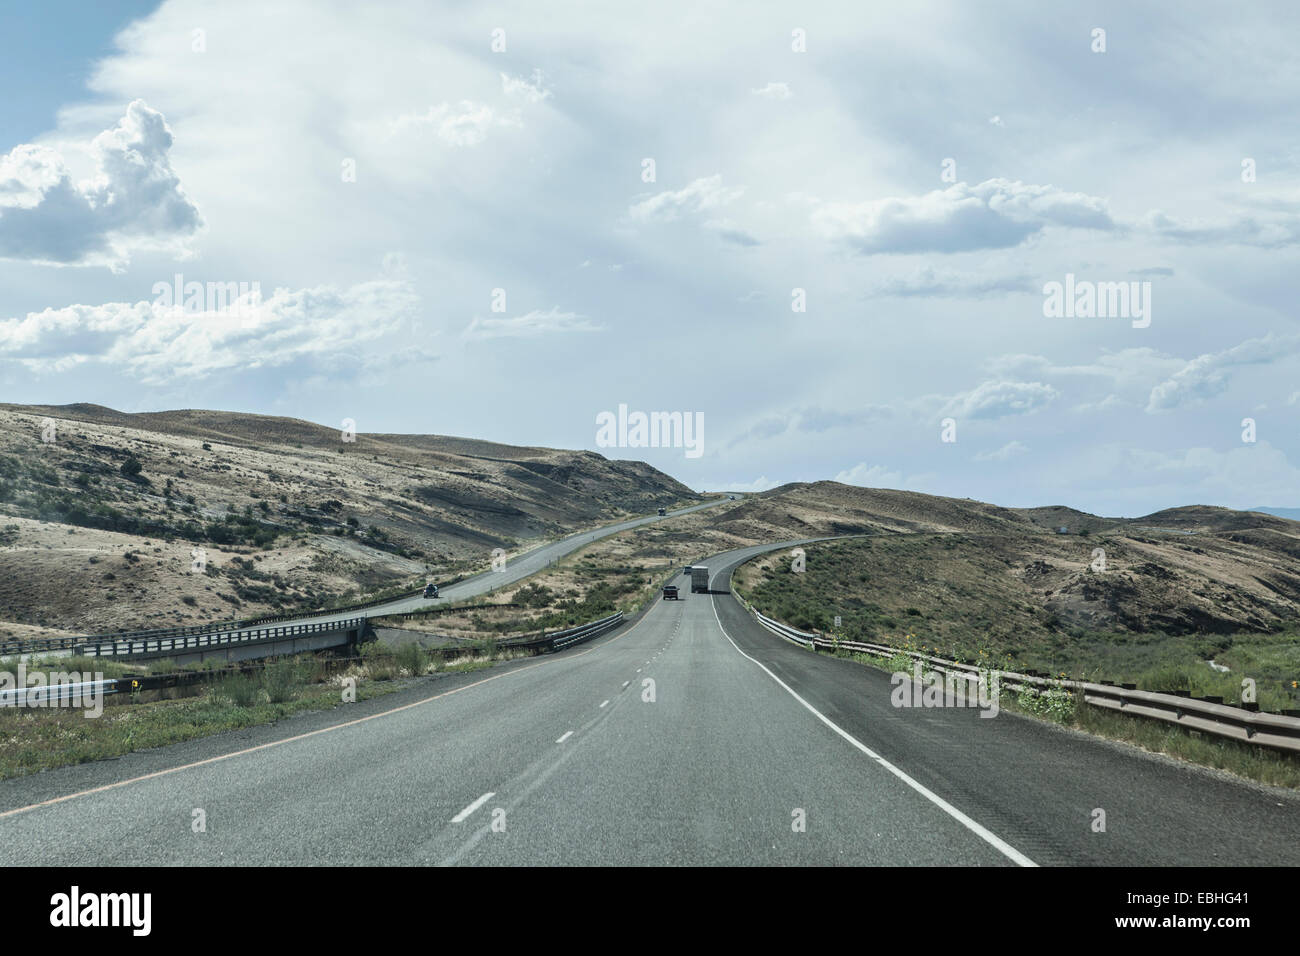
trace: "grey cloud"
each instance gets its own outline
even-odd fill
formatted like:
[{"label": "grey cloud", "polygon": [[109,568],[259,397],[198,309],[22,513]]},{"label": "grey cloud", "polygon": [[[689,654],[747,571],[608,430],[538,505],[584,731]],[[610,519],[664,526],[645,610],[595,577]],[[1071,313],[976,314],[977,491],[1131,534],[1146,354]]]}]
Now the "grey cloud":
[{"label": "grey cloud", "polygon": [[1060,396],[1056,389],[1044,383],[1029,382],[990,381],[981,384],[972,390],[953,397],[945,408],[946,413],[957,418],[982,419],[996,419],[1014,415],[1032,413],[1054,402]]},{"label": "grey cloud", "polygon": [[1300,243],[1300,220],[1262,220],[1249,216],[1216,223],[1176,219],[1157,209],[1144,216],[1139,225],[1159,238],[1189,245],[1216,244],[1235,244],[1266,248],[1280,248]]},{"label": "grey cloud", "polygon": [[695,180],[682,189],[663,191],[643,199],[629,207],[628,214],[633,221],[645,223],[654,222],[669,222],[717,208],[732,202],[741,195],[743,189],[723,187],[721,174]]},{"label": "grey cloud", "polygon": [[1300,335],[1275,336],[1271,333],[1261,338],[1250,339],[1222,352],[1204,354],[1192,360],[1168,379],[1152,388],[1146,409],[1148,413],[1166,411],[1211,398],[1224,392],[1228,388],[1230,369],[1246,365],[1266,364],[1300,352]]},{"label": "grey cloud", "polygon": [[1034,185],[1003,179],[991,179],[973,186],[962,183],[914,197],[878,199],[856,204],[821,203],[813,211],[813,222],[827,237],[841,241],[863,254],[940,252],[949,253],[1016,246],[1052,225],[1106,231],[1117,228],[1103,200],[1080,193],[1067,192],[1050,185]]},{"label": "grey cloud", "polygon": [[122,266],[135,248],[176,247],[204,225],[199,211],[186,194],[167,157],[174,140],[162,114],[135,99],[118,125],[94,138],[90,150],[98,171],[89,181],[75,183],[61,153],[43,146],[21,145],[0,159],[0,257],[52,264]]}]

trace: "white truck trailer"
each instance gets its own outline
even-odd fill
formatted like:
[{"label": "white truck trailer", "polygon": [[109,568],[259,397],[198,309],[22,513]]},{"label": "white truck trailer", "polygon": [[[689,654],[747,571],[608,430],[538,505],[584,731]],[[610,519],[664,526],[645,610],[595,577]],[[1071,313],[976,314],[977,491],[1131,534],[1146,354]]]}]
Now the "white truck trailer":
[{"label": "white truck trailer", "polygon": [[709,593],[709,569],[704,566],[690,566],[691,586],[691,593]]}]

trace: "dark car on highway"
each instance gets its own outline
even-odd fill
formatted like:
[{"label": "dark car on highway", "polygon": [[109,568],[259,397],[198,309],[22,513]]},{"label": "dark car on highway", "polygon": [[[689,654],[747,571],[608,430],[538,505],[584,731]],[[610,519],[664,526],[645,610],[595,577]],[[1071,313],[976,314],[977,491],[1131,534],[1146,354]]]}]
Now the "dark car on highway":
[{"label": "dark car on highway", "polygon": [[426,585],[422,594],[423,598],[438,598],[438,585],[430,583]]},{"label": "dark car on highway", "polygon": [[678,600],[679,598],[678,587],[674,585],[668,585],[663,587],[663,600]]}]

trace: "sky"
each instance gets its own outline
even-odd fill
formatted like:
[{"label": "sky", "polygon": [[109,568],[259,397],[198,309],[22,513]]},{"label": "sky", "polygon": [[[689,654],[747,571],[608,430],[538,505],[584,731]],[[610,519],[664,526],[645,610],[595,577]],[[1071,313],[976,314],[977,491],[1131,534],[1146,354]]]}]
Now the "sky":
[{"label": "sky", "polygon": [[[1084,3],[1049,12],[1033,2],[593,4],[170,0],[0,7],[0,391],[0,400],[21,403],[93,402],[129,412],[194,407],[290,416],[357,431],[451,434],[645,460],[697,489],[762,490],[785,482],[827,479],[1025,506],[1063,504],[1100,514],[1134,516],[1181,504],[1300,507],[1300,142],[1295,4]],[[597,422],[627,413],[678,412],[703,428],[671,447],[612,446]]]}]

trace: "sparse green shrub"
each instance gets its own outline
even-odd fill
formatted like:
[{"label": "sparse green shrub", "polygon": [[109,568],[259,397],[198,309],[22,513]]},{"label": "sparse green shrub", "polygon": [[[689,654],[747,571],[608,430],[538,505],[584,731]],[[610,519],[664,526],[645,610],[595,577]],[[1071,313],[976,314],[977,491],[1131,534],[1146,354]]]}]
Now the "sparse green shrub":
[{"label": "sparse green shrub", "polygon": [[1058,684],[1053,684],[1044,690],[1035,690],[1030,684],[1024,684],[1017,697],[1017,704],[1022,711],[1062,723],[1071,723],[1075,714],[1076,704],[1073,692]]},{"label": "sparse green shrub", "polygon": [[245,708],[254,706],[260,702],[262,688],[256,680],[244,674],[235,674],[222,679],[217,685],[214,692],[215,696],[225,699],[235,706]]},{"label": "sparse green shrub", "polygon": [[271,703],[280,703],[292,700],[303,686],[305,675],[298,663],[290,659],[281,659],[265,664],[261,677],[261,687],[266,691],[268,699]]},{"label": "sparse green shrub", "polygon": [[411,676],[419,676],[425,673],[428,665],[428,657],[423,648],[417,643],[413,641],[404,644],[399,647],[394,655],[396,665]]},{"label": "sparse green shrub", "polygon": [[399,670],[390,646],[381,642],[373,642],[362,645],[360,654],[367,673],[371,680],[384,681],[391,680],[399,676]]}]

